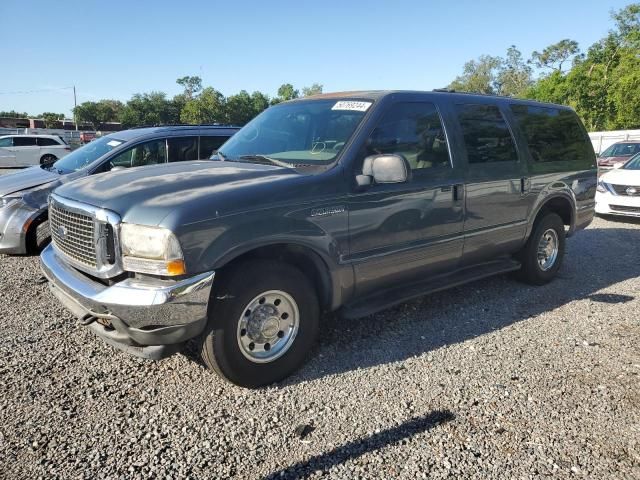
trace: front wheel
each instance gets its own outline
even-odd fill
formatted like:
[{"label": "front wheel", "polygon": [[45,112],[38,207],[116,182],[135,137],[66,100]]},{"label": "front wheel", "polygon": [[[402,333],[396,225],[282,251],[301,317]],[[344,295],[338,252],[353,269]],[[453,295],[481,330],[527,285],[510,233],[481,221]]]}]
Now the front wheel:
[{"label": "front wheel", "polygon": [[214,290],[210,300],[208,324],[201,340],[201,355],[206,365],[227,380],[241,386],[253,388],[273,383],[288,376],[300,366],[315,342],[319,320],[319,305],[313,286],[307,277],[295,267],[284,263],[267,260],[246,261],[224,274]]},{"label": "front wheel", "polygon": [[548,283],[555,277],[562,263],[565,249],[565,237],[564,224],[560,216],[554,213],[547,213],[536,221],[531,234],[525,246],[517,255],[523,266],[518,273],[519,278],[528,284],[541,285]]},{"label": "front wheel", "polygon": [[40,164],[43,165],[48,165],[54,163],[57,159],[57,157],[51,154],[47,154],[43,156],[42,156],[40,160]]}]

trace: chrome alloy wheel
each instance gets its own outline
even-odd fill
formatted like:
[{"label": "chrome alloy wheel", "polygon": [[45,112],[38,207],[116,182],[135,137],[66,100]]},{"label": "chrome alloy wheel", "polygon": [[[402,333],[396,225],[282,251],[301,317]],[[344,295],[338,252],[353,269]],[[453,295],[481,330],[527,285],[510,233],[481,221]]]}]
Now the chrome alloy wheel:
[{"label": "chrome alloy wheel", "polygon": [[547,229],[542,235],[537,248],[537,258],[539,267],[543,271],[547,271],[552,268],[558,258],[559,248],[559,239],[556,230],[552,229]]},{"label": "chrome alloy wheel", "polygon": [[272,362],[286,353],[293,343],[298,332],[300,317],[298,306],[293,297],[284,291],[276,290],[271,290],[262,293],[254,298],[244,309],[242,314],[238,321],[237,336],[238,344],[243,355],[249,360],[256,363],[265,363]]}]

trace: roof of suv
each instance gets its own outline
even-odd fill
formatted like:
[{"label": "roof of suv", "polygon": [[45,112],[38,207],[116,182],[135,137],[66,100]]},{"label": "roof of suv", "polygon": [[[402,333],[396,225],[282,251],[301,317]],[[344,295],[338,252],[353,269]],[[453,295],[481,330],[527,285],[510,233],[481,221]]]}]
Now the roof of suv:
[{"label": "roof of suv", "polygon": [[163,126],[141,127],[134,128],[111,133],[110,136],[114,137],[121,140],[126,141],[132,140],[143,136],[163,134],[183,134],[187,133],[198,134],[202,134],[206,132],[218,131],[222,134],[229,133],[234,133],[241,128],[237,126],[217,125],[175,125],[171,126]]}]

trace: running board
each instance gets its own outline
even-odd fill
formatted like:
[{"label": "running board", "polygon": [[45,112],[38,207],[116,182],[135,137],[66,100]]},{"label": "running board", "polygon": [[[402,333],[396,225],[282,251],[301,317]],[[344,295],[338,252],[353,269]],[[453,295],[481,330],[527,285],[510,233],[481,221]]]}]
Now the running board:
[{"label": "running board", "polygon": [[419,297],[495,275],[515,271],[521,269],[521,263],[509,258],[498,260],[468,267],[450,273],[437,275],[424,282],[406,284],[402,286],[386,289],[376,295],[371,295],[344,306],[340,313],[343,318],[350,319],[361,318]]}]

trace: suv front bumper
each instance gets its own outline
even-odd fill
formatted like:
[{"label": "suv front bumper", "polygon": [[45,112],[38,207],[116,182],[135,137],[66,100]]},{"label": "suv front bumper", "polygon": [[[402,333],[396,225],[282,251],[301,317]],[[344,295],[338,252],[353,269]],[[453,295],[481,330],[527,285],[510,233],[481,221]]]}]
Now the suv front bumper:
[{"label": "suv front bumper", "polygon": [[207,272],[185,279],[174,281],[149,278],[145,279],[128,278],[109,286],[93,280],[64,262],[50,244],[41,254],[41,268],[48,281],[52,292],[68,310],[74,314],[95,333],[111,345],[140,357],[156,359],[165,357],[179,350],[185,341],[198,335],[203,331],[207,320],[207,307],[215,272]]}]

